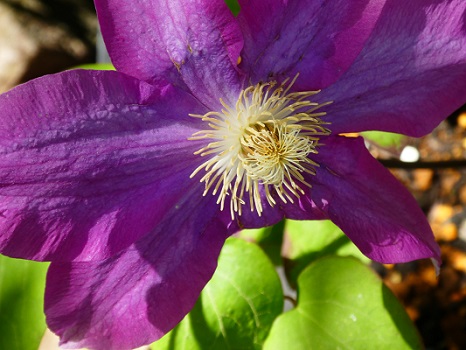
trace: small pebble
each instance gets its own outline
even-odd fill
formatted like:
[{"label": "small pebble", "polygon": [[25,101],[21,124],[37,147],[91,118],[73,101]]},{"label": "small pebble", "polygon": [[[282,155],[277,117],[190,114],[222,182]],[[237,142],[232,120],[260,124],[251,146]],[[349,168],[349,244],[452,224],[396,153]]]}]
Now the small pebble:
[{"label": "small pebble", "polygon": [[408,163],[416,162],[419,160],[420,156],[420,154],[417,148],[408,145],[404,147],[400,155],[400,160],[404,162],[410,162]]}]

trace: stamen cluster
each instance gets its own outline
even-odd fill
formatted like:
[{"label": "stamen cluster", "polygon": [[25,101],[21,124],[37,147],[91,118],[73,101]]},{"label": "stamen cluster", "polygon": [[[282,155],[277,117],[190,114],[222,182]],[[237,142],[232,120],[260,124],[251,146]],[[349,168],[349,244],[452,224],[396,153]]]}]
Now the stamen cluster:
[{"label": "stamen cluster", "polygon": [[191,178],[202,170],[206,171],[200,181],[205,183],[204,197],[209,192],[218,196],[217,202],[223,211],[225,202],[229,198],[232,218],[241,215],[245,196],[249,197],[250,208],[260,216],[264,209],[263,197],[271,207],[276,205],[277,195],[283,203],[294,202],[293,197],[298,198],[304,193],[303,186],[312,187],[305,179],[305,174],[315,174],[315,169],[319,165],[308,156],[318,153],[319,137],[330,133],[320,118],[326,113],[315,111],[329,103],[319,104],[308,99],[320,91],[289,92],[297,77],[289,84],[285,82],[279,85],[275,82],[261,83],[249,87],[241,91],[235,106],[230,106],[220,99],[224,108],[219,112],[214,111],[201,115],[191,115],[208,123],[209,129],[199,131],[192,135],[191,140],[212,140],[205,146],[194,153],[209,158],[191,174]]}]

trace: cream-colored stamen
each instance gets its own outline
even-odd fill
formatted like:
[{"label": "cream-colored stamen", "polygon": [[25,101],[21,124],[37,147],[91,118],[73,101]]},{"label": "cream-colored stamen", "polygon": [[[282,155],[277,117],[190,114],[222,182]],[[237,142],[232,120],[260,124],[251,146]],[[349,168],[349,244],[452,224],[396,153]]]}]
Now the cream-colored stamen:
[{"label": "cream-colored stamen", "polygon": [[231,218],[241,215],[245,196],[249,197],[250,208],[260,216],[264,210],[262,198],[271,206],[276,205],[275,193],[283,203],[292,202],[304,194],[303,186],[312,187],[305,179],[305,174],[315,174],[315,168],[319,166],[309,156],[316,153],[319,145],[319,137],[330,134],[321,118],[326,113],[316,111],[331,102],[318,104],[308,100],[320,91],[289,92],[297,76],[289,84],[285,82],[277,86],[275,82],[254,85],[242,90],[235,106],[230,106],[220,100],[224,108],[219,112],[210,112],[204,115],[190,115],[204,120],[210,128],[193,134],[190,140],[209,140],[208,144],[194,154],[210,157],[191,174],[191,178],[201,171],[205,172],[200,181],[205,183],[204,197],[210,192],[217,196],[217,202],[223,211],[227,197],[230,202]]}]

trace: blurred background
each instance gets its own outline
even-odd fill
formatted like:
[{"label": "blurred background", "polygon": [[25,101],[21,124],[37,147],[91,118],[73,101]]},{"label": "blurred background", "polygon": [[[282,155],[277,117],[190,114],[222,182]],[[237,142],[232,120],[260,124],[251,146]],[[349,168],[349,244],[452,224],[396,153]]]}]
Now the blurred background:
[{"label": "blurred background", "polygon": [[[374,268],[398,297],[417,326],[427,349],[466,349],[466,152],[466,108],[462,107],[441,124],[433,134],[421,139],[399,138],[394,142],[381,145],[377,140],[368,141],[368,146],[375,157],[379,159],[411,190],[428,217],[441,248],[444,264],[438,279],[431,262],[421,261],[396,266],[373,264]],[[89,0],[0,0],[0,94],[21,83],[46,74],[54,73],[84,64],[96,62],[98,53],[96,49],[97,23],[93,2]]]},{"label": "blurred background", "polygon": [[95,47],[97,27],[97,21],[92,0],[0,0],[0,92],[4,92],[18,84],[42,75],[56,72],[85,63],[94,62],[96,57],[96,51]]}]

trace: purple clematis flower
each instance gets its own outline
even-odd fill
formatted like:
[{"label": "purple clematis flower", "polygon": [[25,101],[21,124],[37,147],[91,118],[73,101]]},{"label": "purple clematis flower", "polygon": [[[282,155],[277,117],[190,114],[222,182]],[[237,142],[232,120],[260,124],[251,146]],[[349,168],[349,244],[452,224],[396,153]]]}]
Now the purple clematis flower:
[{"label": "purple clematis flower", "polygon": [[222,0],[141,0],[135,3],[121,0],[95,0],[105,42],[117,71],[70,71],[39,78],[0,96],[0,247],[2,254],[29,259],[52,261],[47,280],[45,310],[49,327],[60,336],[63,348],[127,349],[155,341],[175,326],[193,306],[199,294],[215,270],[217,258],[226,238],[237,230],[274,224],[286,217],[299,220],[332,219],[369,258],[388,264],[429,257],[440,263],[440,253],[424,215],[406,189],[368,153],[361,138],[347,138],[339,134],[378,129],[421,137],[466,101],[466,2],[462,0],[240,0],[241,12],[234,18]]}]

